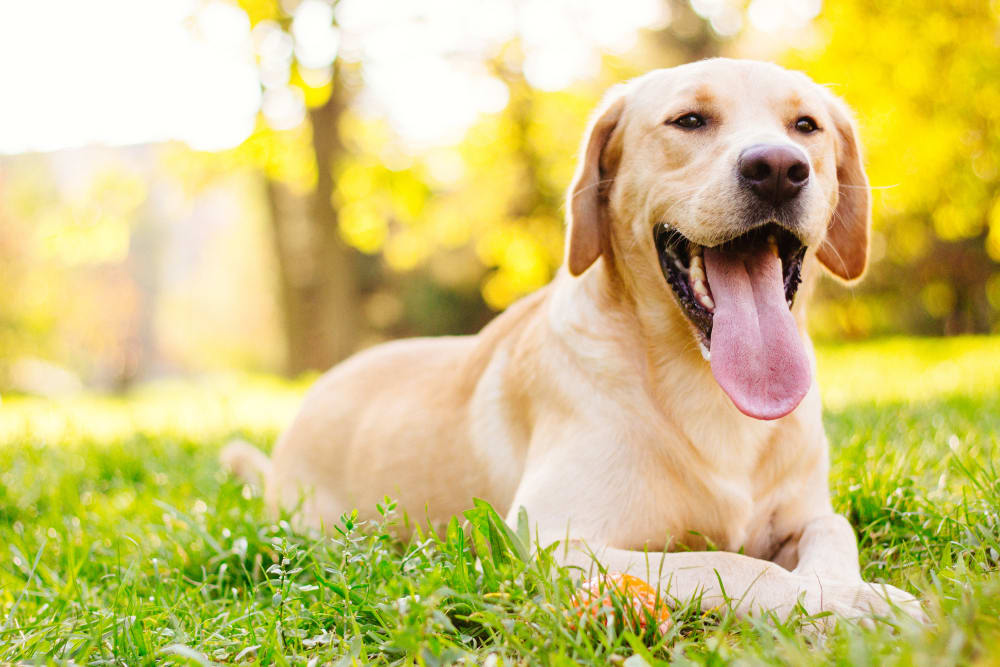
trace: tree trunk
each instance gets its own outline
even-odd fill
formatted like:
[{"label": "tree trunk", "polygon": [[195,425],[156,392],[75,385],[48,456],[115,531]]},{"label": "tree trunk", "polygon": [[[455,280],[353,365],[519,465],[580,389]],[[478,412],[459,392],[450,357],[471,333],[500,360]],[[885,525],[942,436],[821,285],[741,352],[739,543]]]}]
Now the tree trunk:
[{"label": "tree trunk", "polygon": [[339,236],[337,212],[333,205],[333,167],[344,150],[338,134],[338,124],[345,105],[339,78],[335,73],[332,96],[324,105],[310,111],[313,134],[313,147],[317,170],[317,183],[314,191],[305,196],[296,195],[282,184],[268,179],[266,185],[279,270],[286,345],[286,372],[292,376],[308,370],[325,370],[355,351],[360,336],[361,318],[356,252],[345,244]]}]

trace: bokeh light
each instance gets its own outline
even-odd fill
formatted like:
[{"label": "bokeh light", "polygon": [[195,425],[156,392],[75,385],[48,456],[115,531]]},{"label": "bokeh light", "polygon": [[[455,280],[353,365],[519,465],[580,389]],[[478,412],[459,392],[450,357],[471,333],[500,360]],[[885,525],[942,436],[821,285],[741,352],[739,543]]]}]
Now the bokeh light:
[{"label": "bokeh light", "polygon": [[961,0],[880,5],[866,0],[623,0],[427,0],[38,0],[0,5],[0,58],[11,65],[0,71],[0,387],[75,386],[118,388],[158,375],[236,368],[294,372],[320,368],[365,345],[398,336],[476,331],[501,309],[549,281],[562,262],[565,194],[588,116],[608,86],[656,67],[714,55],[759,57],[802,69],[846,99],[857,112],[876,201],[869,277],[857,288],[820,283],[810,317],[817,338],[870,337],[900,332],[929,334],[1000,331],[1000,160],[995,127],[1000,120],[1000,74],[995,41],[1000,15],[995,6]]}]

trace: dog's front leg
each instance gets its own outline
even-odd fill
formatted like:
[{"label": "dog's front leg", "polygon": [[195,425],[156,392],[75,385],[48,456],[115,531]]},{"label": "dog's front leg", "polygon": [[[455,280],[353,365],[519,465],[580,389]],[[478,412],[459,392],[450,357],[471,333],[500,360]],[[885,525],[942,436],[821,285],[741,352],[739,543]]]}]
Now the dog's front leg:
[{"label": "dog's front leg", "polygon": [[[922,622],[928,621],[919,601],[912,595],[891,585],[865,583],[861,577],[857,543],[853,529],[844,516],[830,513],[810,520],[805,526],[798,541],[798,562],[792,574],[814,580],[822,588],[839,589],[846,585],[854,586],[857,600],[851,604],[856,607],[868,604],[874,613],[884,613],[888,608],[897,607],[910,616]],[[881,599],[873,598],[873,594]]]},{"label": "dog's front leg", "polygon": [[798,541],[798,562],[792,572],[830,582],[857,583],[861,582],[859,559],[856,537],[848,521],[842,515],[830,513],[813,519],[806,524]]},{"label": "dog's front leg", "polygon": [[572,541],[568,548],[558,547],[557,552],[563,565],[581,568],[584,575],[605,567],[608,571],[626,573],[644,580],[668,599],[684,602],[693,599],[699,599],[703,611],[709,611],[731,603],[735,612],[743,617],[759,611],[774,611],[783,617],[787,616],[796,605],[799,591],[792,574],[773,563],[730,552],[679,552],[673,553],[632,551],[607,547],[592,549],[584,543]]},{"label": "dog's front leg", "polygon": [[[731,552],[684,552],[672,553],[631,551],[607,547],[591,549],[582,542],[572,542],[569,547],[556,549],[562,564],[581,568],[584,574],[596,571],[597,565],[610,571],[627,573],[640,578],[659,590],[666,599],[682,603],[697,599],[703,611],[728,608],[743,617],[770,612],[785,620],[800,606],[809,615],[831,612],[841,617],[859,617],[873,612],[884,613],[889,611],[883,598],[867,585],[858,583],[822,583],[815,578],[798,575],[770,562]],[[826,626],[832,618],[827,616],[822,623]]]}]

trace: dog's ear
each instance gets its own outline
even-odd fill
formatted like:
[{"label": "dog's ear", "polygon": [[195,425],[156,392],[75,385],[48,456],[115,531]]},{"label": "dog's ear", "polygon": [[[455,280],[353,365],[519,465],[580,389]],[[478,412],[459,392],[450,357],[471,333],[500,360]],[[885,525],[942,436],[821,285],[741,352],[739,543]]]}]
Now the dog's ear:
[{"label": "dog's ear", "polygon": [[871,196],[868,180],[864,170],[856,125],[846,105],[831,94],[827,94],[828,105],[834,124],[837,161],[838,198],[836,207],[828,226],[825,239],[817,252],[817,257],[828,270],[843,280],[851,281],[860,277],[864,272],[867,264],[871,215]]},{"label": "dog's ear", "polygon": [[612,141],[612,137],[622,115],[625,105],[624,96],[618,91],[614,91],[596,113],[585,136],[581,159],[568,195],[568,235],[566,263],[572,275],[578,276],[591,266],[609,245],[606,208],[608,187],[619,162],[621,150],[620,136],[616,137],[617,141]]}]

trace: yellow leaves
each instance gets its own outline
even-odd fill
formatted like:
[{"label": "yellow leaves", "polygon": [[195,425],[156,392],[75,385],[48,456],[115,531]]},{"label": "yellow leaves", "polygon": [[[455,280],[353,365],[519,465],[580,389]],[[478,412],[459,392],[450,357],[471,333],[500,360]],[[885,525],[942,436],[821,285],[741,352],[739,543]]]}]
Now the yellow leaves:
[{"label": "yellow leaves", "polygon": [[508,272],[498,270],[489,276],[482,286],[482,296],[489,307],[498,311],[503,310],[525,293],[518,289],[516,283],[516,277]]},{"label": "yellow leaves", "polygon": [[413,223],[421,218],[428,193],[426,186],[416,177],[412,174],[406,173],[401,173],[392,178],[390,184],[393,210],[397,218],[406,223]]},{"label": "yellow leaves", "polygon": [[497,266],[496,270],[483,283],[482,292],[484,299],[490,307],[499,310],[505,308],[518,298],[544,285],[550,278],[552,269],[547,250],[537,237],[528,232],[523,222],[516,221],[490,230],[477,244],[476,250],[484,264]]},{"label": "yellow leaves", "polygon": [[43,258],[51,260],[67,266],[123,262],[128,255],[130,232],[130,219],[121,216],[99,215],[93,218],[72,218],[68,221],[64,216],[72,216],[70,211],[56,209],[47,213],[39,222],[42,233],[40,248]]},{"label": "yellow leaves", "polygon": [[411,169],[393,170],[375,161],[346,163],[336,177],[336,201],[343,204],[348,204],[367,199],[377,201],[379,206],[396,220],[405,223],[414,223],[422,218],[430,191],[417,172]]},{"label": "yellow leaves", "polygon": [[927,73],[925,69],[925,64],[917,60],[903,58],[898,64],[893,73],[893,83],[894,89],[901,93],[908,95],[919,94],[927,82]]},{"label": "yellow leaves", "polygon": [[913,37],[924,45],[936,47],[949,46],[959,37],[957,23],[942,12],[935,11],[923,14],[918,34]]},{"label": "yellow leaves", "polygon": [[356,201],[343,206],[340,211],[339,229],[342,237],[348,244],[367,254],[374,254],[381,249],[388,233],[388,224],[386,219],[366,201]]},{"label": "yellow leaves", "polygon": [[303,92],[305,105],[311,109],[321,106],[329,100],[333,90],[332,68],[314,69],[305,68],[296,63],[292,68],[289,83]]},{"label": "yellow leaves", "polygon": [[370,119],[349,111],[346,111],[340,121],[339,131],[343,142],[353,154],[381,157],[384,159],[394,140],[391,131],[385,123]]},{"label": "yellow leaves", "polygon": [[273,20],[282,16],[283,12],[278,0],[238,0],[237,4],[246,12],[253,26],[264,20]]},{"label": "yellow leaves", "polygon": [[146,199],[148,190],[143,180],[124,165],[107,166],[96,173],[86,186],[60,197],[33,200],[31,205],[20,213],[31,219],[34,245],[38,260],[68,267],[121,262],[128,256],[133,215]]},{"label": "yellow leaves", "polygon": [[495,166],[494,162],[498,156],[511,150],[517,141],[516,132],[513,121],[505,116],[496,115],[485,118],[470,129],[460,147],[460,152],[464,161],[472,169],[486,170]]},{"label": "yellow leaves", "polygon": [[466,214],[455,206],[431,204],[428,213],[427,225],[434,241],[439,245],[447,249],[456,248],[468,242],[471,235],[472,227]]},{"label": "yellow leaves", "polygon": [[994,310],[1000,312],[1000,272],[993,274],[987,281],[986,286],[986,295],[990,304]]},{"label": "yellow leaves", "polygon": [[[834,82],[833,92],[845,97],[858,114],[871,182],[877,186],[890,186],[875,197],[874,223],[886,240],[884,257],[892,263],[873,263],[867,288],[862,286],[854,298],[870,301],[878,289],[896,297],[896,322],[873,324],[875,332],[907,325],[927,332],[944,330],[942,319],[954,326],[980,328],[997,316],[969,292],[995,270],[993,262],[1000,262],[1000,206],[995,202],[1000,166],[1000,135],[995,129],[1000,119],[1000,61],[997,57],[997,14],[982,0],[915,0],[875,3],[864,0],[840,0],[826,3],[816,25],[827,40],[817,49],[791,54],[790,59],[821,82]],[[828,317],[829,333],[857,329],[853,319]],[[930,252],[933,247],[962,260],[962,267],[949,266]]]},{"label": "yellow leaves", "polygon": [[336,180],[337,193],[343,202],[354,202],[368,197],[375,193],[376,187],[376,172],[368,165],[357,163],[350,163],[341,171]]},{"label": "yellow leaves", "polygon": [[980,180],[988,182],[995,181],[1000,174],[1000,163],[996,154],[986,151],[978,151],[971,156],[971,167],[973,172]]},{"label": "yellow leaves", "polygon": [[836,331],[847,337],[856,338],[863,338],[869,335],[874,325],[873,316],[879,310],[862,301],[852,299],[847,301],[837,302],[822,302],[814,305],[810,313],[810,319],[811,329],[822,331]]},{"label": "yellow leaves", "polygon": [[[259,120],[256,128],[249,138],[237,148],[216,156],[204,155],[206,161],[217,159],[221,161],[218,166],[223,172],[227,168],[234,169],[247,164],[262,170],[269,179],[280,182],[297,194],[303,194],[314,188],[316,181],[316,168],[311,141],[311,130],[306,123],[289,130],[273,130]],[[198,164],[189,153],[180,167],[186,170]]]},{"label": "yellow leaves", "polygon": [[405,230],[391,236],[386,243],[384,253],[385,260],[391,268],[397,271],[407,271],[415,268],[427,258],[431,250],[430,244],[424,236],[411,230]]},{"label": "yellow leaves", "polygon": [[[989,229],[986,244],[986,248],[989,255],[994,261],[1000,263],[1000,195],[994,201],[990,211],[988,221]],[[999,306],[996,310],[1000,310]]]},{"label": "yellow leaves", "polygon": [[[987,249],[991,258],[1000,264],[1000,227],[992,226],[986,244]],[[1000,272],[992,277],[993,290],[991,293],[990,302],[993,306],[995,310],[1000,311]],[[1000,321],[996,324],[1000,325]]]},{"label": "yellow leaves", "polygon": [[981,27],[990,23],[985,6],[973,4],[962,10],[935,2],[898,3],[890,6],[849,1],[827,4],[820,19],[830,39],[821,50],[792,56],[821,81],[837,81],[835,92],[848,98],[859,114],[868,151],[870,170],[878,184],[900,184],[892,199],[903,206],[936,206],[942,178],[959,163],[965,163],[970,149],[964,137],[969,129],[979,124],[978,114],[995,113],[1000,92],[993,37]]},{"label": "yellow leaves", "polygon": [[430,236],[426,231],[425,209],[429,193],[428,188],[413,170],[393,171],[376,162],[356,162],[345,165],[336,178],[335,205],[340,205],[340,232],[345,241],[363,252],[371,254],[382,251],[390,268],[399,271],[411,270],[425,261],[433,249]]},{"label": "yellow leaves", "polygon": [[920,292],[921,299],[928,313],[935,317],[942,317],[948,314],[954,305],[955,301],[955,294],[950,284],[941,280],[932,282],[924,287]]},{"label": "yellow leaves", "polygon": [[500,113],[483,116],[456,146],[435,149],[415,158],[399,160],[394,138],[384,122],[350,113],[343,118],[339,132],[352,153],[362,157],[345,162],[337,176],[335,203],[345,208],[341,215],[341,233],[350,244],[366,252],[381,252],[389,269],[403,272],[425,266],[435,282],[456,289],[481,281],[481,294],[490,307],[501,310],[523,295],[545,285],[562,259],[562,192],[572,175],[580,133],[597,94],[579,90],[545,93],[525,89],[519,103]]},{"label": "yellow leaves", "polygon": [[936,208],[932,215],[934,229],[938,237],[947,241],[953,241],[978,235],[982,227],[982,220],[981,213],[976,210],[970,210],[955,203],[947,203]]},{"label": "yellow leaves", "polygon": [[544,250],[535,239],[526,235],[514,234],[504,249],[500,263],[501,268],[510,271],[518,277],[516,286],[533,289],[542,285],[547,281],[549,276],[548,265]]},{"label": "yellow leaves", "polygon": [[930,244],[927,232],[923,226],[915,225],[900,224],[893,227],[891,235],[892,240],[887,250],[887,255],[900,264],[910,263],[924,256]]},{"label": "yellow leaves", "polygon": [[988,87],[981,87],[973,93],[972,99],[974,103],[976,113],[985,118],[995,122],[1000,120],[1000,86],[996,86]]}]

